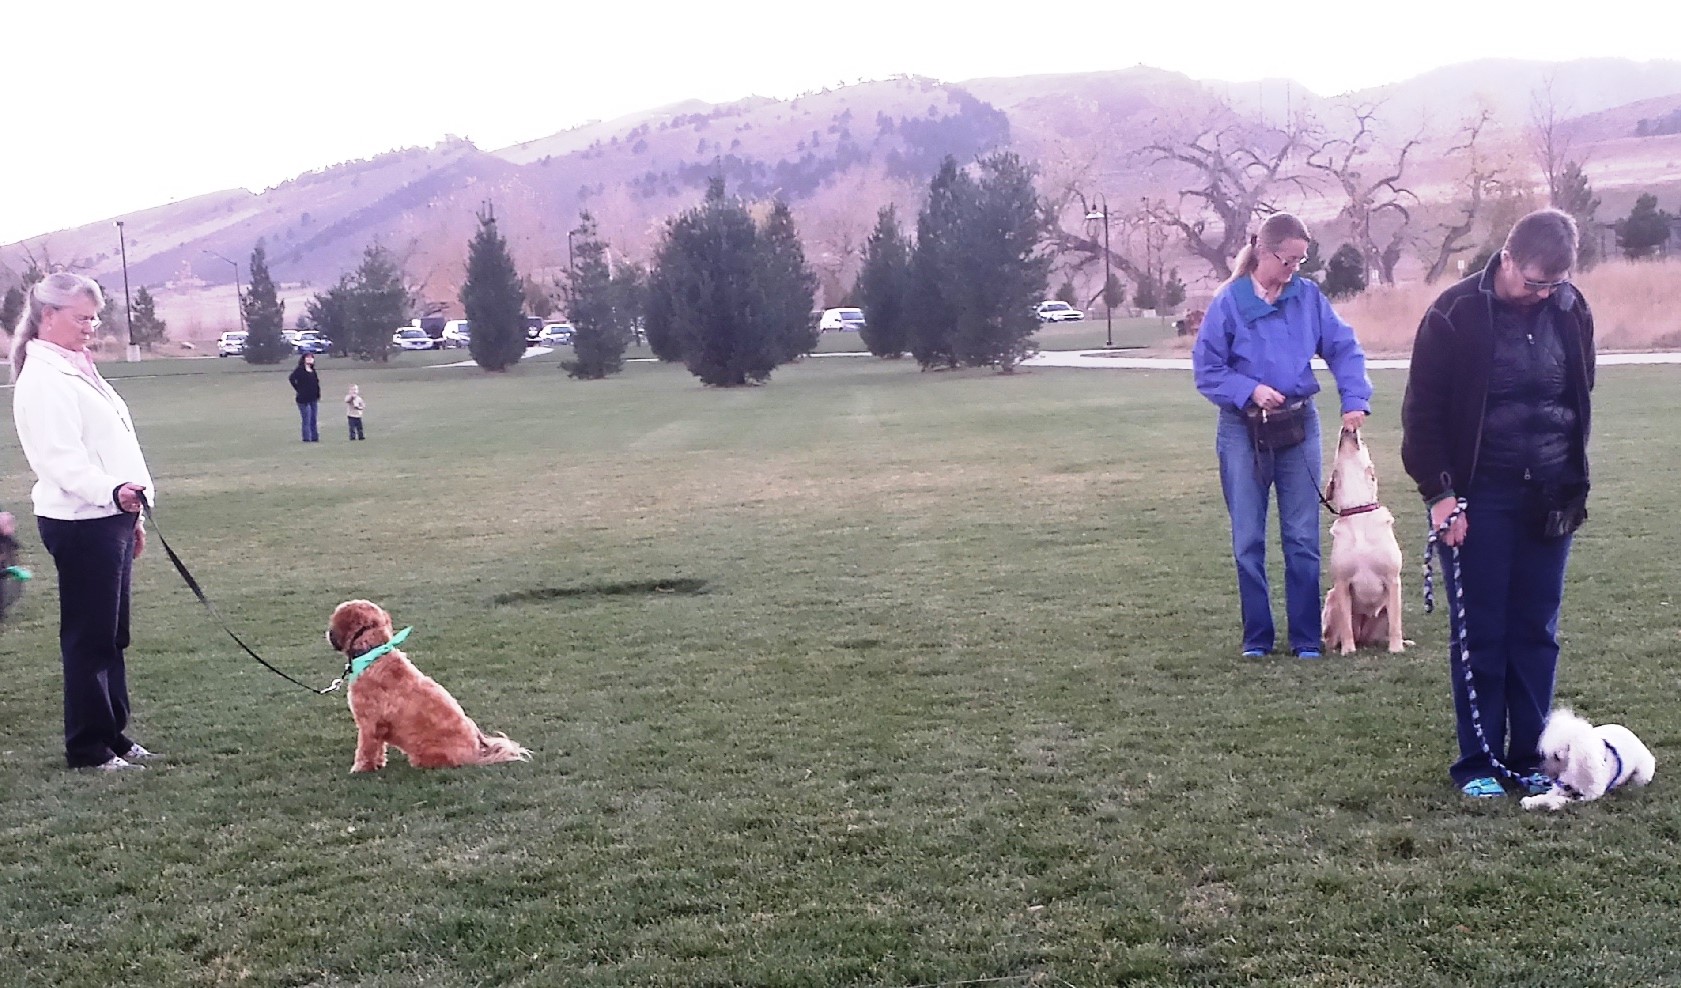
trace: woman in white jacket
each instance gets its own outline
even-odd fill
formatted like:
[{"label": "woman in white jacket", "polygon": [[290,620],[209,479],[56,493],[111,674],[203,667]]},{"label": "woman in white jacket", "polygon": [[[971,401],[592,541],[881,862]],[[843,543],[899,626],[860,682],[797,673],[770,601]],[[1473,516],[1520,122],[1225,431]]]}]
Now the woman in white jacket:
[{"label": "woman in white jacket", "polygon": [[35,284],[13,339],[14,418],[22,450],[38,479],[31,492],[40,535],[57,568],[60,600],[60,640],[64,679],[65,751],[69,767],[119,771],[155,756],[125,734],[130,716],[123,650],[129,645],[130,580],[133,562],[144,550],[143,501],[152,484],[126,404],[99,374],[86,348],[98,327],[103,298],[97,283],[76,274],[56,273]]}]

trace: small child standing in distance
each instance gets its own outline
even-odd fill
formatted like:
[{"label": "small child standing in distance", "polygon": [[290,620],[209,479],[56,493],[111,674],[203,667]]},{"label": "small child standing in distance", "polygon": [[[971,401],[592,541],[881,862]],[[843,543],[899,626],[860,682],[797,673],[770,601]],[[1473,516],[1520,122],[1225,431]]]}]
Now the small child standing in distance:
[{"label": "small child standing in distance", "polygon": [[363,412],[365,408],[365,401],[359,394],[359,389],[357,385],[351,384],[344,400],[347,406],[349,437],[352,441],[365,439],[363,424]]}]

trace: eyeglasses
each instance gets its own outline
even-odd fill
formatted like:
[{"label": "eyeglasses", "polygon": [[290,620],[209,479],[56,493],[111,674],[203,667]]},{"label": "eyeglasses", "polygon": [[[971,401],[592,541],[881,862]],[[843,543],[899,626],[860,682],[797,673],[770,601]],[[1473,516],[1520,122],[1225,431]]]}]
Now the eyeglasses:
[{"label": "eyeglasses", "polygon": [[1288,268],[1296,268],[1301,266],[1307,259],[1305,255],[1301,257],[1291,259],[1285,257],[1274,251],[1268,251],[1282,264]]},{"label": "eyeglasses", "polygon": [[1555,281],[1536,281],[1525,278],[1523,282],[1524,288],[1530,292],[1553,291],[1569,284],[1569,277]]},{"label": "eyeglasses", "polygon": [[[79,325],[93,329],[97,329],[102,325],[102,321],[96,316],[92,316],[72,315],[72,319]],[[53,306],[54,311],[64,311],[64,307]]]}]

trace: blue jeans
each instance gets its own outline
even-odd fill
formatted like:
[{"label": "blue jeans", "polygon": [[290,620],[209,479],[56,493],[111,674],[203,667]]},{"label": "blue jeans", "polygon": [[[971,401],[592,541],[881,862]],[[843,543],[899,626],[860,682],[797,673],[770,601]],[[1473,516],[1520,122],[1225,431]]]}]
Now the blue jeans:
[{"label": "blue jeans", "polygon": [[1557,632],[1571,537],[1548,539],[1541,536],[1522,481],[1475,481],[1467,492],[1467,535],[1458,552],[1461,581],[1455,583],[1450,550],[1440,547],[1453,643],[1452,684],[1460,758],[1449,769],[1455,784],[1495,773],[1471,722],[1471,706],[1460,657],[1461,629],[1453,602],[1459,583],[1464,587],[1465,632],[1480,722],[1491,753],[1511,770],[1524,775],[1539,770],[1538,741],[1552,703],[1558,654]]},{"label": "blue jeans", "polygon": [[318,402],[299,402],[298,407],[301,419],[301,426],[302,442],[314,442],[319,441],[318,426]]},{"label": "blue jeans", "polygon": [[1243,625],[1243,649],[1270,652],[1276,643],[1266,568],[1266,542],[1270,489],[1276,488],[1285,568],[1286,609],[1290,650],[1321,649],[1319,484],[1321,473],[1320,428],[1316,410],[1310,416],[1305,441],[1282,451],[1257,451],[1252,444],[1242,414],[1223,408],[1218,419],[1216,442],[1222,489],[1230,518]]}]

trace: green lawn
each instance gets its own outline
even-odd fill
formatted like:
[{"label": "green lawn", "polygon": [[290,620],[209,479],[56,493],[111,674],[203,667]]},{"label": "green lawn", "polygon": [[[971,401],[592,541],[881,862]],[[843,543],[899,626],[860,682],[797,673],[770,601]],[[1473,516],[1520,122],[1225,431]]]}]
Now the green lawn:
[{"label": "green lawn", "polygon": [[[139,739],[170,757],[148,772],[102,777],[62,769],[53,568],[29,531],[25,560],[40,574],[0,644],[0,985],[55,986],[927,985],[989,978],[1006,985],[1649,985],[1681,980],[1674,856],[1681,816],[1664,761],[1679,745],[1672,463],[1681,457],[1675,368],[1605,368],[1597,397],[1593,518],[1579,536],[1566,606],[1560,694],[1591,718],[1630,724],[1659,755],[1655,786],[1551,817],[1459,798],[1445,777],[1452,744],[1443,615],[1423,616],[1411,581],[1408,655],[1241,662],[1227,532],[1212,455],[1212,413],[1180,371],[918,372],[912,362],[816,358],[778,371],[767,387],[709,392],[680,369],[638,362],[608,382],[569,382],[549,354],[508,373],[324,360],[323,442],[301,445],[284,369],[257,371],[227,360],[124,367],[122,383],[160,486],[158,522],[246,641],[300,679],[326,684],[340,668],[321,635],[335,603],[366,595],[415,628],[406,648],[481,723],[535,749],[529,765],[420,773],[398,756],[378,776],[349,776],[355,728],[341,698],[311,697],[239,655],[155,550],[138,567],[131,672]],[[1423,516],[1397,465],[1400,374],[1382,371],[1370,437],[1415,575]],[[367,443],[346,443],[333,399],[353,380],[367,397]],[[28,473],[6,428],[0,501],[27,515]]]}]

